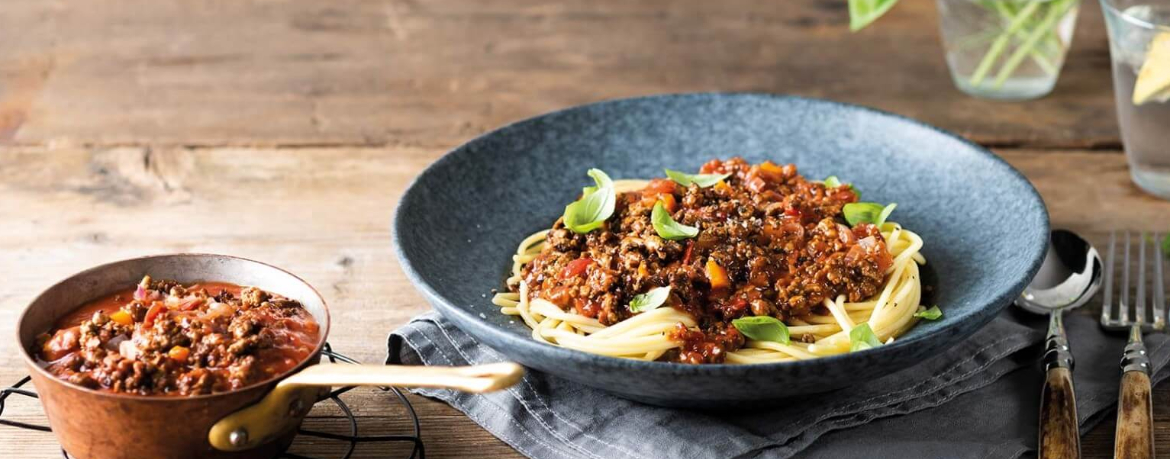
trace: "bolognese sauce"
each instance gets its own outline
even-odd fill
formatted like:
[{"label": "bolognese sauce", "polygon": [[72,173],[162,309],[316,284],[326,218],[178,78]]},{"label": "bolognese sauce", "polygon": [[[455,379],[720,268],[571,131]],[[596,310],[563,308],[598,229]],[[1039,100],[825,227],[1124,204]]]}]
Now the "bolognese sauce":
[{"label": "bolognese sauce", "polygon": [[[613,325],[634,315],[629,306],[636,294],[657,287],[670,287],[665,305],[689,313],[699,324],[692,330],[680,324],[671,336],[684,344],[659,359],[688,363],[718,363],[745,344],[745,337],[731,324],[734,319],[750,316],[769,316],[784,321],[812,314],[827,314],[823,301],[842,295],[856,303],[877,294],[893,261],[878,227],[869,223],[847,226],[842,208],[859,200],[850,185],[831,185],[802,178],[794,165],[779,165],[769,162],[751,165],[739,157],[724,161],[714,159],[701,167],[701,174],[730,174],[713,186],[683,185],[667,179],[653,179],[642,189],[617,194],[614,213],[596,231],[572,232],[560,218],[549,232],[543,250],[519,272],[530,298],[542,298],[568,311],[599,320],[604,325]],[[677,223],[701,228],[696,237],[677,240],[661,238],[652,224],[652,210],[659,202]],[[519,285],[509,285],[511,291],[520,292]]]},{"label": "bolognese sauce", "polygon": [[293,368],[311,356],[319,340],[319,325],[299,302],[260,289],[219,282],[206,282],[185,286],[173,281],[151,279],[147,275],[138,286],[86,304],[59,321],[53,329],[39,337],[37,355],[44,367],[56,377],[88,388],[141,395],[199,395],[233,390],[272,378]]}]

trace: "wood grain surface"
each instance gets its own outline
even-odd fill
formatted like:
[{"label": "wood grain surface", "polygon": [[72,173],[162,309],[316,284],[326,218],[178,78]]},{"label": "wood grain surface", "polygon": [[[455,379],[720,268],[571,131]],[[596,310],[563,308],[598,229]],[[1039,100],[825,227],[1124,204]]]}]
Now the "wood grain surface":
[{"label": "wood grain surface", "polygon": [[1040,422],[1038,438],[1038,456],[1042,459],[1070,459],[1079,457],[1081,453],[1078,425],[1078,420],[1072,374],[1069,368],[1053,368],[1047,371],[1040,402]]},{"label": "wood grain surface", "polygon": [[1152,418],[1152,394],[1150,376],[1142,371],[1128,371],[1123,374],[1119,395],[1117,424],[1114,459],[1151,459],[1155,456],[1153,426],[1150,422]]},{"label": "wood grain surface", "polygon": [[[560,2],[525,0],[332,0],[85,1],[5,0],[0,8],[0,320],[0,337],[13,337],[16,316],[38,291],[83,268],[136,255],[180,251],[217,252],[264,260],[298,273],[322,292],[334,312],[334,349],[371,363],[384,360],[384,335],[429,308],[405,279],[392,252],[389,233],[391,212],[410,179],[447,149],[501,124],[571,105],[619,97],[686,91],[757,91],[808,95],[864,104],[925,120],[990,146],[1032,180],[1046,200],[1054,225],[1087,233],[1099,242],[1109,229],[1170,229],[1170,203],[1145,195],[1130,183],[1115,121],[1106,41],[1097,2],[1085,1],[1068,64],[1053,95],[1037,101],[1008,103],[972,99],[952,88],[939,43],[934,1],[906,1],[870,29],[850,35],[844,0],[795,0],[782,2],[675,0]],[[443,403],[411,397],[422,419],[428,457],[519,457],[513,450]],[[368,434],[404,434],[409,426],[384,393],[357,391],[346,395]],[[0,452],[17,459],[54,457],[57,447],[52,435],[0,428]],[[1155,441],[1159,450],[1170,452],[1170,386],[1154,387]],[[1081,440],[1086,458],[1112,457],[1114,424],[1110,419]],[[0,339],[0,384],[12,383],[25,374],[12,339]],[[319,403],[308,426],[343,433],[346,424],[338,409]],[[5,419],[43,422],[38,405],[16,399],[5,407]],[[293,451],[317,456],[339,453],[343,444],[302,437]],[[356,458],[387,457],[383,450],[363,445]]]},{"label": "wood grain surface", "polygon": [[870,105],[924,120],[988,144],[1115,149],[1119,144],[1110,85],[1108,48],[1097,2],[1086,1],[1066,68],[1052,97],[1024,104],[980,100],[961,95],[952,85],[939,41],[934,1],[904,1],[872,28],[849,34],[845,0],[724,1],[680,0],[558,2],[531,0],[334,0],[327,2],[280,0],[157,0],[148,2],[5,0],[0,73],[7,82],[0,97],[0,140],[35,145],[66,141],[83,144],[219,146],[449,144],[510,121],[577,104],[621,97],[680,91],[762,91],[817,96]]}]

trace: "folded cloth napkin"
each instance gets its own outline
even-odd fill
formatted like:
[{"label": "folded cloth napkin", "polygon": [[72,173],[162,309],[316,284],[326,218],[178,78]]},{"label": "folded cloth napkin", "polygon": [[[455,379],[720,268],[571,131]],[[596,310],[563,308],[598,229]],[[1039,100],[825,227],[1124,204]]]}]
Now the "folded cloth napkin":
[{"label": "folded cloth napkin", "polygon": [[[903,458],[908,457],[1015,458],[1035,448],[1039,396],[1042,380],[1039,358],[1045,320],[1012,309],[966,340],[916,366],[843,390],[797,399],[782,407],[756,411],[700,412],[644,405],[532,370],[521,383],[505,391],[474,395],[447,390],[419,389],[413,392],[447,402],[527,457],[556,459],[749,458],[825,457]],[[1076,364],[1074,379],[1082,433],[1115,411],[1124,336],[1104,333],[1088,314],[1069,314],[1066,323]],[[418,317],[390,335],[388,363],[464,365],[504,361],[503,355],[478,343],[433,311]],[[1145,339],[1153,363],[1155,383],[1169,375],[1170,341],[1164,334],[1151,334]]]}]

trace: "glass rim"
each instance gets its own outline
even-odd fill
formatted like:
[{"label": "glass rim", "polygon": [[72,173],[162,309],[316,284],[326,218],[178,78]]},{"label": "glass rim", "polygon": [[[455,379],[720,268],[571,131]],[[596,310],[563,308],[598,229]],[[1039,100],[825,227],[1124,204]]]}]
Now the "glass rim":
[{"label": "glass rim", "polygon": [[1159,24],[1140,19],[1129,14],[1127,14],[1120,10],[1114,4],[1114,0],[1099,0],[1102,7],[1111,13],[1136,26],[1151,29],[1166,31],[1170,31],[1170,24]]}]

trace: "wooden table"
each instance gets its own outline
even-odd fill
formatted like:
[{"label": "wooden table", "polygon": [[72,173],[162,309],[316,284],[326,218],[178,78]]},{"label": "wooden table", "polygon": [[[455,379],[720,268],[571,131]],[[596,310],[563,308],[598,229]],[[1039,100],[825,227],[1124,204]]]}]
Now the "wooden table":
[{"label": "wooden table", "polygon": [[[402,274],[390,246],[391,212],[409,180],[446,150],[495,126],[555,109],[610,98],[683,91],[753,91],[809,95],[868,105],[924,120],[991,147],[1030,178],[1046,199],[1054,224],[1099,236],[1112,228],[1170,230],[1170,203],[1142,194],[1129,180],[1113,109],[1107,45],[1098,3],[1085,0],[1073,48],[1054,94],[1025,103],[999,103],[966,97],[952,87],[938,40],[934,1],[905,1],[873,27],[855,35],[848,32],[845,0],[628,1],[548,2],[521,0],[332,0],[87,1],[5,0],[0,16],[0,334],[0,383],[12,383],[25,373],[12,338],[17,315],[36,293],[71,273],[96,264],[144,254],[185,251],[219,252],[264,260],[297,272],[322,291],[334,310],[333,347],[370,363],[384,359],[383,336],[428,307]],[[429,457],[518,457],[517,453],[444,404],[412,396],[420,413]],[[380,395],[359,392],[350,398],[362,423],[382,433],[405,433],[406,423]],[[0,428],[0,451],[15,458],[51,457],[57,449],[52,435]],[[1156,390],[1157,439],[1160,450],[1170,453],[1170,388]],[[1105,422],[1083,440],[1087,457],[1111,457],[1113,423]],[[43,421],[38,406],[17,401],[4,412],[7,419]],[[340,429],[339,411],[318,407],[312,426]],[[332,453],[340,446],[325,441],[298,443],[298,453]],[[374,449],[362,448],[358,457],[380,457]]]}]

